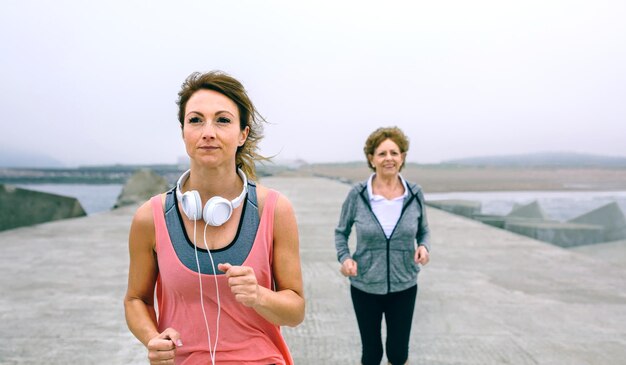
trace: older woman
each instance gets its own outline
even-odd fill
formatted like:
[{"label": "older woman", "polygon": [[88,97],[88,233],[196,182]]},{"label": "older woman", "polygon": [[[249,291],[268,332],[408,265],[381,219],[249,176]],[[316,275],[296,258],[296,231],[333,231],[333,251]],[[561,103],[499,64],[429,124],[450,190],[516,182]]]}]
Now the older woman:
[{"label": "older woman", "polygon": [[[255,160],[262,158],[256,152],[261,135],[261,119],[239,80],[221,72],[209,72],[204,74],[194,73],[185,80],[179,93],[179,119],[182,136],[190,162],[190,169],[181,176],[175,188],[154,197],[137,209],[129,235],[130,261],[128,288],[124,302],[128,326],[134,335],[147,347],[150,364],[293,364],[290,352],[279,330],[280,325],[295,326],[302,322],[304,315],[304,302],[297,226],[292,206],[284,196],[255,182]],[[155,309],[155,295],[159,305]]]},{"label": "older woman", "polygon": [[[417,289],[417,276],[420,270],[419,264],[424,265],[429,261],[429,232],[422,191],[418,185],[405,181],[400,172],[404,165],[409,145],[408,137],[397,127],[376,129],[366,140],[364,151],[369,166],[374,172],[367,180],[357,184],[352,188],[343,204],[339,221],[335,231],[335,241],[338,259],[341,264],[341,273],[350,278],[352,300],[360,331],[362,346],[362,356],[361,361],[363,365],[379,365],[383,355],[381,335],[382,316],[384,315],[387,329],[386,350],[387,358],[390,364],[405,364],[408,359],[409,339]],[[351,255],[348,243],[352,225],[356,226],[357,243],[355,252]]]}]

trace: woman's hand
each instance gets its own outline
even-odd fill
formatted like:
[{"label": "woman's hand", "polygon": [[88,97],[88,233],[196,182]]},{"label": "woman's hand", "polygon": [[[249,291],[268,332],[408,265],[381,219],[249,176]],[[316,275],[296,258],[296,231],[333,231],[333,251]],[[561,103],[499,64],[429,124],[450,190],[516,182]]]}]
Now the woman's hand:
[{"label": "woman's hand", "polygon": [[218,264],[218,269],[226,274],[228,280],[228,284],[237,301],[248,307],[254,307],[259,303],[260,291],[258,283],[253,268],[246,266],[234,266],[228,263]]},{"label": "woman's hand", "polygon": [[180,338],[180,334],[175,330],[171,328],[167,328],[166,330],[151,339],[150,340],[147,345],[148,351],[148,356],[151,365],[174,365],[174,359],[176,351],[176,348],[182,346],[183,344]]},{"label": "woman's hand", "polygon": [[429,254],[427,249],[423,246],[418,246],[417,250],[416,251],[414,259],[415,263],[425,265],[429,262]]},{"label": "woman's hand", "polygon": [[340,271],[343,275],[347,277],[350,276],[356,276],[357,274],[357,263],[355,260],[348,258],[342,264]]}]

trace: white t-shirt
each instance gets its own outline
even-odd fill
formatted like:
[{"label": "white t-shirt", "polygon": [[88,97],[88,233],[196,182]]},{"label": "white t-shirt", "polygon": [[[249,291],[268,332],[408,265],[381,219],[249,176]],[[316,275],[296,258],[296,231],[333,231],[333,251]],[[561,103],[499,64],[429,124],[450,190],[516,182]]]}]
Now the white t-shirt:
[{"label": "white t-shirt", "polygon": [[404,187],[404,194],[391,200],[389,200],[382,196],[373,194],[372,187],[372,181],[375,175],[373,173],[369,178],[367,184],[367,189],[370,203],[372,210],[382,227],[387,238],[390,237],[401,215],[404,198],[408,195],[408,188],[406,182],[403,177],[399,175],[401,181]]}]

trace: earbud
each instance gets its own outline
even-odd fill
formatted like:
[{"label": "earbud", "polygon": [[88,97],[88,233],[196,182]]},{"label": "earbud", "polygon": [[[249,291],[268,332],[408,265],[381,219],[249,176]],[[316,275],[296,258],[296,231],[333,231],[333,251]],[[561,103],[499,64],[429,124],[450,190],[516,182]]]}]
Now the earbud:
[{"label": "earbud", "polygon": [[193,190],[188,191],[183,194],[181,188],[190,175],[190,169],[182,174],[177,183],[176,188],[177,197],[186,216],[191,220],[198,220],[201,218],[208,224],[212,226],[219,226],[225,223],[231,217],[233,210],[237,208],[242,202],[247,192],[247,178],[245,174],[241,169],[237,169],[238,173],[243,181],[243,188],[241,193],[238,197],[231,201],[219,196],[212,197],[203,208],[200,195],[197,191]]}]

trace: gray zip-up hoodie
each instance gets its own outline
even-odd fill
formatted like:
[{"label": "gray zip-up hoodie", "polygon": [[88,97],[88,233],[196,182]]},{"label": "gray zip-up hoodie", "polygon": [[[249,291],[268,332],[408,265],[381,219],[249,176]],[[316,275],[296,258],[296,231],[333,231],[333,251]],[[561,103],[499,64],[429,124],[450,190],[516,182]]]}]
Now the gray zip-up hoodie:
[{"label": "gray zip-up hoodie", "polygon": [[[404,199],[401,215],[391,235],[387,238],[381,225],[372,211],[367,190],[367,180],[354,185],[343,204],[339,222],[335,230],[335,242],[338,260],[341,264],[350,257],[357,262],[357,276],[350,277],[351,285],[363,291],[374,294],[384,294],[401,291],[416,285],[420,267],[414,262],[415,244],[425,246],[430,253],[428,221],[425,212],[423,194],[419,185],[407,182],[408,194]],[[351,256],[348,241],[353,224],[356,226],[356,234],[357,240],[356,251]]]}]

